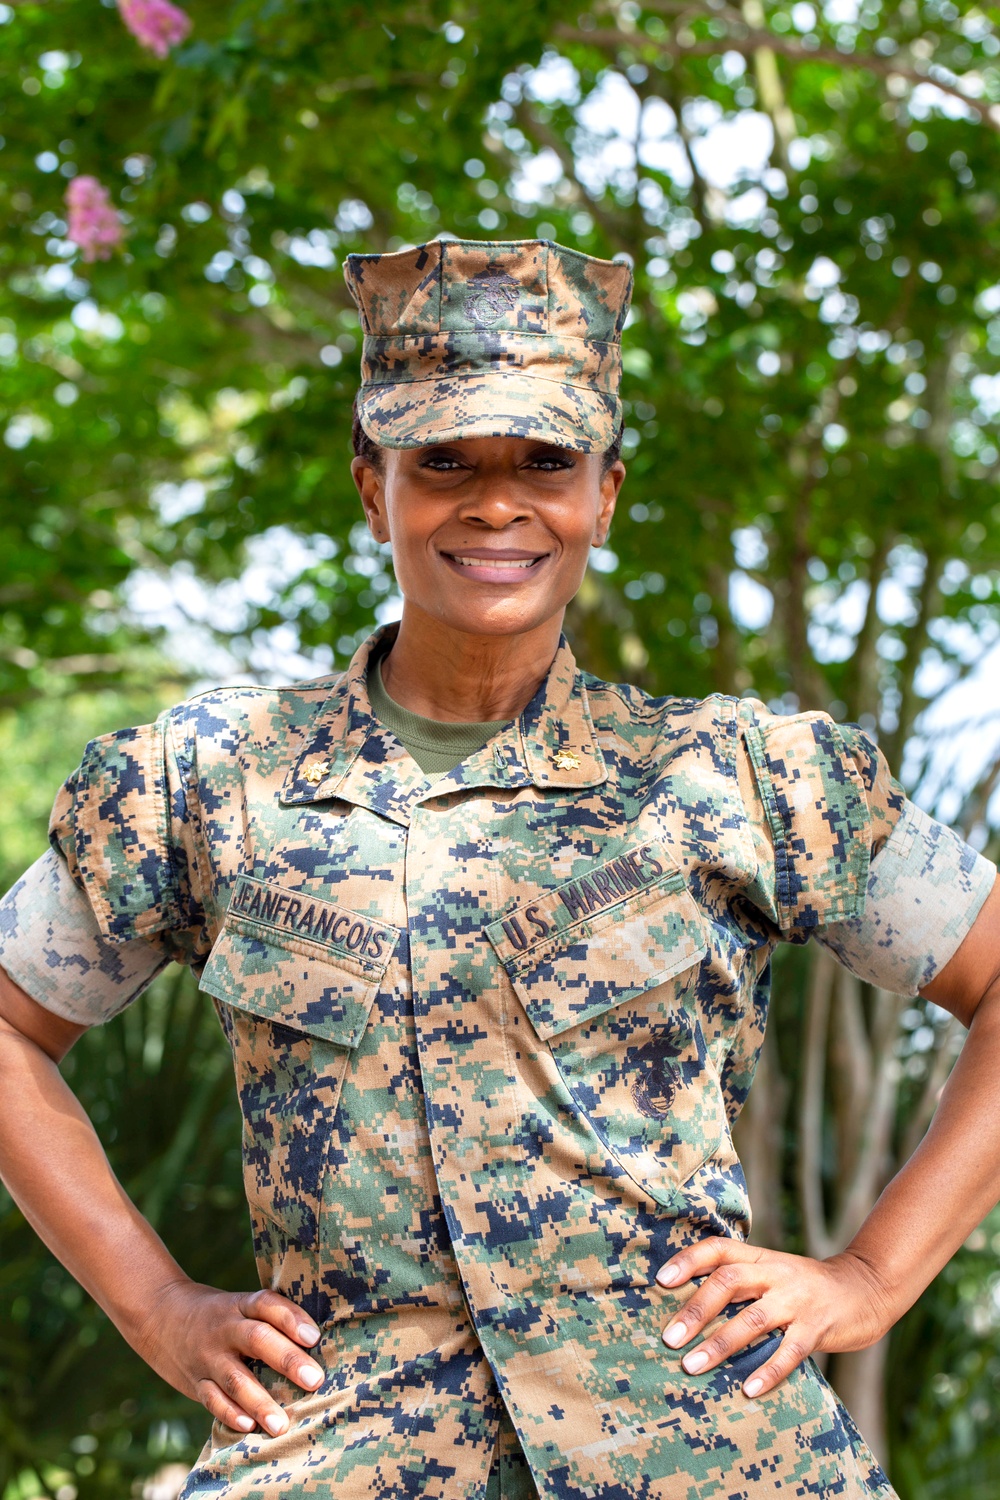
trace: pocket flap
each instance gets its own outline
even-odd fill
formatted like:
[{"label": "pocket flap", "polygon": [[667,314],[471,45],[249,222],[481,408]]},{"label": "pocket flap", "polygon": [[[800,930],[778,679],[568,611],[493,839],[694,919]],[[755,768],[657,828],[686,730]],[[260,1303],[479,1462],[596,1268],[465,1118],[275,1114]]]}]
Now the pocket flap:
[{"label": "pocket flap", "polygon": [[708,948],[704,920],[683,879],[660,843],[648,843],[635,847],[524,905],[487,927],[487,933],[540,1039],[547,1040],[663,982],[703,959]]},{"label": "pocket flap", "polygon": [[210,954],[199,986],[221,1001],[253,1015],[347,1047],[355,1047],[363,1035],[370,1009],[400,936],[397,928],[300,892],[294,892],[242,875],[236,885],[224,927]]}]

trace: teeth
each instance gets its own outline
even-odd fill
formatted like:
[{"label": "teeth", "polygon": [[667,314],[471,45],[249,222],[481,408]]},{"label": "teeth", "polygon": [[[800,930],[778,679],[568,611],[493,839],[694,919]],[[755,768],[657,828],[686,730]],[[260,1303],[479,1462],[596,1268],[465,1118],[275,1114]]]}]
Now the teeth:
[{"label": "teeth", "polygon": [[525,569],[531,567],[538,559],[513,560],[507,559],[465,558],[457,557],[453,559],[462,566],[469,567],[486,567],[496,569]]}]

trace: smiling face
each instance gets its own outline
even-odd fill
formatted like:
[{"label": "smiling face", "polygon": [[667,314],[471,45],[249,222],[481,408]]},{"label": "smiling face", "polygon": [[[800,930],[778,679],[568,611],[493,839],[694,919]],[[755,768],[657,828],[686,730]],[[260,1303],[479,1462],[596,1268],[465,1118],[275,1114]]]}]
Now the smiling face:
[{"label": "smiling face", "polygon": [[352,466],[370,529],[378,541],[391,541],[395,573],[408,612],[416,611],[456,631],[478,636],[507,636],[530,632],[561,616],[582,582],[590,549],[604,544],[625,470],[619,461],[605,469],[603,455],[581,453],[525,439],[509,437],[473,439],[409,450],[382,450],[379,466],[360,456]]}]

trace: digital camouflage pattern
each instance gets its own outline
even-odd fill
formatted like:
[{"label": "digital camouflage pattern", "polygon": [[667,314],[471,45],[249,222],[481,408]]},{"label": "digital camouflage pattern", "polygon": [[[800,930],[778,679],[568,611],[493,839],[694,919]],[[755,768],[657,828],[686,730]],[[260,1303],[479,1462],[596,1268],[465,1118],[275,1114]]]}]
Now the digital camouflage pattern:
[{"label": "digital camouflage pattern", "polygon": [[608,450],[620,425],[620,338],[630,301],[632,277],[627,264],[600,260],[547,241],[475,242],[437,240],[409,250],[379,255],[348,255],[344,276],[356,303],[364,330],[359,415],[367,435],[386,448],[404,448],[488,436],[535,438],[587,453]]},{"label": "digital camouflage pattern", "polygon": [[[867,902],[861,914],[830,929],[822,939],[843,965],[865,981],[895,993],[912,996],[931,982],[940,967],[939,953],[948,948],[955,951],[968,929],[965,913],[970,909],[978,910],[995,877],[993,867],[949,828],[931,818],[920,809],[908,803],[906,815],[895,826],[869,877]],[[934,934],[933,953],[928,952],[927,934]]]},{"label": "digital camouflage pattern", "polygon": [[[730,1130],[751,1084],[767,1013],[770,959],[778,940],[857,940],[869,883],[899,831],[922,861],[928,836],[867,736],[814,713],[779,719],[751,701],[657,699],[580,674],[565,643],[526,712],[451,772],[431,782],[369,711],[365,668],[387,633],[362,647],[345,675],[290,688],[240,688],[207,694],[167,713],[155,725],[96,740],[55,806],[51,852],[0,905],[0,960],[31,994],[62,1013],[97,1021],[133,995],[168,957],[192,963],[216,1005],[233,1051],[244,1124],[245,1177],[261,1281],[295,1300],[320,1324],[324,1385],[309,1395],[257,1367],[292,1419],[286,1436],[240,1435],[217,1425],[183,1495],[258,1500],[280,1493],[344,1500],[495,1500],[539,1494],[564,1500],[771,1500],[774,1494],[886,1500],[893,1492],[847,1415],[811,1363],[770,1394],[749,1402],[740,1385],[775,1347],[776,1335],[709,1374],[688,1375],[660,1335],[688,1294],[658,1288],[654,1273],[676,1249],[709,1234],[744,1237],[751,1213]],[[927,975],[949,959],[985,899],[996,871],[950,836],[935,843],[938,875],[951,859],[952,908],[945,912],[945,879],[922,937]],[[78,950],[70,967],[61,912]]]}]

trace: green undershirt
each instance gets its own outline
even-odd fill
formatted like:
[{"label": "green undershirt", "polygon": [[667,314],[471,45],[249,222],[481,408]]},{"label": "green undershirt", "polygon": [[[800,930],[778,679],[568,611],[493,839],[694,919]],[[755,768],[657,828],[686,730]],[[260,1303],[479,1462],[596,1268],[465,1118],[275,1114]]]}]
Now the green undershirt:
[{"label": "green undershirt", "polygon": [[443,775],[478,751],[509,721],[505,720],[473,723],[440,721],[423,717],[413,713],[390,698],[383,684],[380,660],[370,666],[367,678],[368,695],[373,714],[382,726],[394,734],[423,772],[428,775]]}]

